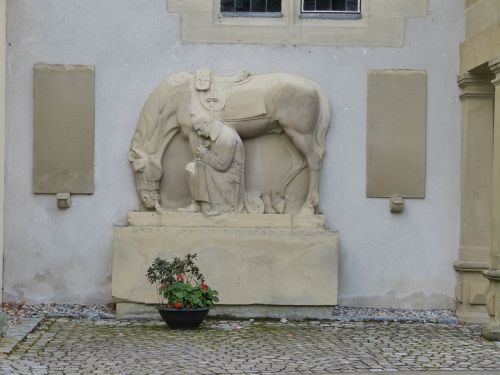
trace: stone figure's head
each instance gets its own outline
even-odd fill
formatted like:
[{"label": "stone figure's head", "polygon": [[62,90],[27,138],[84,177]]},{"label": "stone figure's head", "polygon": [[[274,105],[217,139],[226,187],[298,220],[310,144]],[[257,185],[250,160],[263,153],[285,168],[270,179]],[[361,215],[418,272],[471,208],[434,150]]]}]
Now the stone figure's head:
[{"label": "stone figure's head", "polygon": [[155,158],[144,151],[132,146],[129,155],[129,159],[132,164],[134,172],[137,191],[141,201],[147,209],[155,209],[155,203],[160,201],[160,197],[159,191],[160,185],[160,181],[162,177],[162,171],[161,164]]},{"label": "stone figure's head", "polygon": [[207,114],[203,113],[198,115],[194,118],[193,125],[193,130],[200,136],[206,138],[208,138],[210,134],[210,128],[214,120]]}]

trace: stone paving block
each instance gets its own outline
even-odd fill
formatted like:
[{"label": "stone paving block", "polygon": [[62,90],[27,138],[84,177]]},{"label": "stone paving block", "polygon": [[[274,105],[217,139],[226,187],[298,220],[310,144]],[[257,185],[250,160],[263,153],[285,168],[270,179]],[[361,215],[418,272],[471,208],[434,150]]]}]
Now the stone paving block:
[{"label": "stone paving block", "polygon": [[0,353],[9,354],[15,346],[20,342],[31,332],[39,325],[43,318],[26,318],[19,324],[9,326],[4,337],[0,337]]},{"label": "stone paving block", "polygon": [[500,346],[481,339],[479,327],[430,324],[388,323],[354,323],[332,322],[320,324],[316,322],[238,322],[208,321],[197,331],[182,331],[170,330],[163,324],[144,322],[133,322],[74,320],[50,320],[45,322],[11,353],[0,360],[0,374],[34,373],[63,374],[147,374],[164,373],[208,375],[213,374],[328,374],[345,371],[361,374],[410,370],[433,370],[432,375],[438,375],[438,370],[489,370],[491,375],[500,374]]}]

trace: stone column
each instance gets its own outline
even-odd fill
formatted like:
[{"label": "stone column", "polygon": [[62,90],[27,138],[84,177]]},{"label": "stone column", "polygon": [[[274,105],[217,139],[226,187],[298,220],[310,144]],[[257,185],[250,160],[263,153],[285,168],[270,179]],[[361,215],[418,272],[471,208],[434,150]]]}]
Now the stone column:
[{"label": "stone column", "polygon": [[487,309],[490,316],[489,324],[483,328],[482,334],[486,339],[493,340],[500,340],[500,56],[489,63],[490,70],[496,75],[492,82],[495,89],[494,130],[493,151],[492,196],[492,246],[490,256],[490,268],[484,272],[485,277],[489,280],[489,290],[487,298]]},{"label": "stone column", "polygon": [[472,323],[488,323],[488,316],[485,305],[488,288],[488,281],[482,276],[482,271],[488,269],[491,244],[491,178],[493,150],[493,119],[494,89],[491,83],[494,76],[490,74],[477,74],[465,73],[459,77],[458,84],[462,91],[460,98],[462,102],[462,149],[461,172],[461,215],[459,259],[454,265],[458,275],[456,290],[457,308],[457,314],[460,321]]}]

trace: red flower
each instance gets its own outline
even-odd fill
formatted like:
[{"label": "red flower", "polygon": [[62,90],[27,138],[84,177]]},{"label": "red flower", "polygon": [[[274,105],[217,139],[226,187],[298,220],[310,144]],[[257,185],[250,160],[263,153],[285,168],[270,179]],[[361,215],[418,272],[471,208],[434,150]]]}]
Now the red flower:
[{"label": "red flower", "polygon": [[177,301],[176,301],[174,305],[175,308],[178,309],[182,308],[182,306],[181,302]]},{"label": "red flower", "polygon": [[177,274],[176,276],[176,280],[179,282],[183,282],[184,281],[184,277],[183,274]]},{"label": "red flower", "polygon": [[204,281],[201,283],[201,289],[203,290],[207,290],[208,288],[208,287]]}]

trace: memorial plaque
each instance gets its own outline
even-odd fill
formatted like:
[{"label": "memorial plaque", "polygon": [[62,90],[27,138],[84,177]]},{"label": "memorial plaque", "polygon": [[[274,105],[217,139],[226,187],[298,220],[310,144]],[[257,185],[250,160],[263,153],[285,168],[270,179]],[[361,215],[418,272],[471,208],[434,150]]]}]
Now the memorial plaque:
[{"label": "memorial plaque", "polygon": [[367,197],[383,197],[400,196],[408,198],[425,198],[426,165],[426,98],[427,80],[425,71],[413,70],[370,70],[368,74],[367,123]]},{"label": "memorial plaque", "polygon": [[34,69],[34,193],[56,193],[65,192],[69,193],[92,194],[94,190],[94,159],[95,107],[95,70],[94,66],[72,65],[57,65],[37,64]]}]

